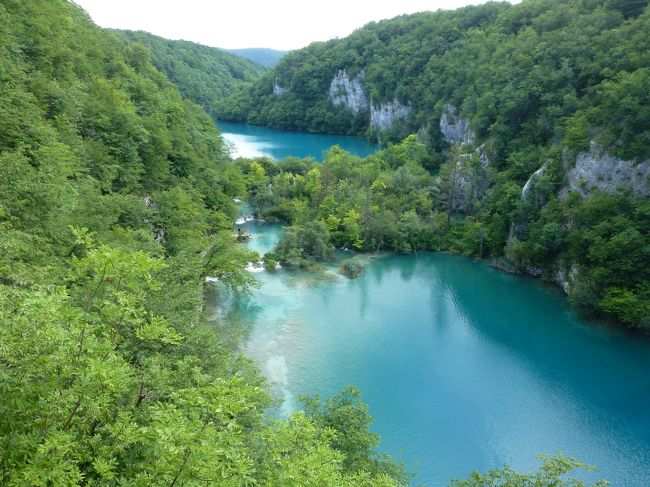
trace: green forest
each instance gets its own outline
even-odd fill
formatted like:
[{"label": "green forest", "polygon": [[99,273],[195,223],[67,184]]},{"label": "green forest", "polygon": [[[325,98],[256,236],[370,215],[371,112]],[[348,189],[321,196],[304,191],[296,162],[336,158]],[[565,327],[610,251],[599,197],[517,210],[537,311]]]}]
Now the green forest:
[{"label": "green forest", "polygon": [[182,96],[193,101],[202,107],[208,113],[214,113],[216,104],[224,98],[249,85],[261,77],[265,70],[260,64],[237,54],[187,41],[169,40],[141,31],[119,31],[115,33],[122,35],[132,43],[142,44],[150,50],[152,63],[158,70],[167,75],[168,79],[177,86]]},{"label": "green forest", "polygon": [[226,51],[251,60],[267,68],[273,68],[287,52],[268,48],[242,48],[240,49],[226,49]]},{"label": "green forest", "polygon": [[[505,270],[531,274],[562,285],[573,305],[586,315],[641,328],[650,327],[650,208],[647,173],[650,144],[650,12],[645,1],[529,0],[516,5],[492,3],[450,11],[426,12],[370,24],[341,39],[311,45],[286,55],[276,68],[264,74],[258,82],[227,99],[216,111],[220,117],[294,130],[369,135],[389,142],[386,150],[363,161],[333,149],[322,166],[263,167],[265,183],[249,182],[249,193],[261,214],[293,225],[278,251],[280,260],[297,262],[297,248],[304,258],[325,258],[324,253],[304,244],[304,225],[308,225],[310,238],[348,249],[397,251],[444,250],[490,260]],[[358,77],[372,104],[395,100],[411,109],[409,115],[382,132],[372,127],[367,109],[355,113],[343,104],[334,105],[329,92],[331,79],[341,70]],[[598,164],[594,149],[627,163],[631,180],[604,185],[603,181],[621,168],[608,167],[588,180],[570,182],[578,156]],[[463,141],[449,140],[442,132],[443,119],[457,128],[464,121]],[[253,175],[260,169],[245,167]]]},{"label": "green forest", "polygon": [[233,485],[393,486],[406,484],[408,477],[400,465],[374,452],[379,438],[369,431],[370,417],[356,390],[348,389],[328,400],[306,399],[305,410],[284,421],[267,419],[263,411],[272,404],[262,377],[238,347],[244,329],[224,330],[206,325],[202,315],[204,276],[215,276],[228,287],[244,292],[254,283],[244,268],[251,256],[233,241],[232,222],[236,211],[232,197],[245,192],[244,179],[227,154],[213,121],[198,106],[183,99],[176,88],[151,63],[150,50],[115,33],[98,29],[76,5],[62,0],[3,0],[0,5],[0,228],[0,484],[10,486],[130,485]]},{"label": "green forest", "polygon": [[470,199],[471,207],[462,211],[453,208],[456,173],[460,164],[457,154],[434,175],[428,170],[433,159],[425,146],[412,137],[362,160],[334,146],[326,155],[322,165],[309,160],[288,159],[279,164],[266,159],[240,161],[247,183],[249,201],[259,217],[288,224],[278,248],[266,258],[290,267],[309,266],[314,262],[327,262],[333,258],[335,248],[369,251],[415,252],[429,250],[444,250],[477,258],[491,258],[496,266],[511,272],[530,272],[552,279],[561,268],[572,267],[569,299],[582,313],[637,327],[647,327],[650,322],[650,277],[646,263],[650,258],[650,198],[630,198],[626,193],[598,193],[586,199],[574,193],[563,199],[555,195],[562,182],[562,166],[559,154],[535,185],[533,197],[522,200],[521,165],[500,171],[482,199]]},{"label": "green forest", "polygon": [[[314,43],[303,49],[292,51],[258,81],[230,98],[217,109],[217,117],[290,130],[377,136],[377,129],[369,125],[368,109],[354,113],[344,105],[334,106],[329,96],[330,83],[339,70],[345,70],[353,78],[363,72],[362,85],[372,107],[396,100],[411,110],[408,118],[382,135],[382,139],[395,142],[420,129],[430,147],[439,151],[445,146],[438,124],[445,103],[455,105],[481,141],[490,140],[498,164],[503,165],[513,152],[537,152],[568,136],[575,147],[585,146],[588,135],[592,135],[605,147],[613,146],[613,154],[625,158],[650,157],[650,117],[648,109],[650,15],[645,0],[526,0],[514,6],[506,2],[491,2],[450,11],[424,12],[369,24],[342,39]],[[283,87],[282,94],[274,94],[273,84]]]},{"label": "green forest", "polygon": [[[401,462],[378,452],[379,437],[370,430],[372,419],[358,391],[350,386],[331,398],[304,397],[302,410],[282,421],[264,414],[274,402],[259,370],[239,349],[246,328],[207,325],[202,311],[206,276],[215,277],[232,292],[247,293],[257,284],[245,265],[256,257],[236,243],[233,233],[237,197],[247,196],[258,213],[290,224],[274,256],[290,266],[327,259],[334,245],[363,250],[417,251],[445,249],[478,257],[499,256],[513,265],[550,265],[567,258],[581,270],[570,299],[586,310],[605,314],[633,326],[647,323],[650,299],[648,275],[650,204],[622,193],[559,199],[555,191],[562,183],[562,151],[550,142],[559,137],[576,150],[585,142],[585,134],[612,113],[618,118],[599,135],[618,142],[620,154],[639,157],[647,147],[647,104],[637,102],[647,91],[647,55],[648,14],[633,2],[573,2],[558,14],[549,9],[547,25],[612,26],[600,41],[584,36],[584,46],[610,42],[620,49],[607,76],[593,63],[568,112],[551,111],[554,101],[528,99],[552,119],[568,122],[534,139],[533,118],[518,107],[478,103],[495,85],[477,86],[475,97],[450,96],[471,118],[478,135],[493,137],[496,172],[484,197],[461,210],[454,208],[453,186],[462,152],[409,138],[363,160],[333,147],[321,167],[308,160],[232,160],[212,119],[197,102],[211,103],[213,93],[227,94],[235,85],[214,62],[214,58],[193,45],[168,45],[150,36],[130,36],[96,27],[84,11],[67,0],[0,0],[0,395],[0,484],[10,486],[44,485],[169,486],[407,486],[412,476]],[[471,42],[463,32],[486,36],[480,44],[490,53],[488,30],[458,26],[464,17],[525,35],[543,35],[546,24],[536,25],[547,3],[528,1],[516,9],[496,4],[437,15],[451,20],[438,28],[456,30],[459,42]],[[452,485],[584,485],[579,481],[563,481],[567,472],[586,466],[561,454],[543,459],[539,471],[522,475],[506,467],[454,481]],[[535,197],[521,202],[521,185],[542,160],[550,167],[536,185]],[[238,83],[252,81],[259,71],[245,63],[229,72]],[[318,45],[288,55],[278,69],[294,64]],[[232,98],[239,103],[261,86],[256,85]],[[411,33],[410,16],[393,21]],[[182,59],[195,59],[199,68],[185,69]],[[508,117],[520,117],[520,123],[511,128]],[[277,73],[262,75],[265,84]]]}]

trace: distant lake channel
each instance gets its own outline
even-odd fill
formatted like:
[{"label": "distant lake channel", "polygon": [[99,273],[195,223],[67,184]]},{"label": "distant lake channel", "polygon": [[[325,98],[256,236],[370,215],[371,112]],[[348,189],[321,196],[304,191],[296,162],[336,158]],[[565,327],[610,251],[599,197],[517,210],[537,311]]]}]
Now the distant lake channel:
[{"label": "distant lake channel", "polygon": [[215,120],[224,139],[231,147],[232,157],[245,157],[250,158],[266,156],[278,160],[291,156],[301,158],[312,157],[318,161],[322,161],[324,152],[336,145],[353,154],[361,157],[365,157],[381,149],[380,145],[371,143],[366,138],[350,136],[315,134],[276,130],[261,126]]}]

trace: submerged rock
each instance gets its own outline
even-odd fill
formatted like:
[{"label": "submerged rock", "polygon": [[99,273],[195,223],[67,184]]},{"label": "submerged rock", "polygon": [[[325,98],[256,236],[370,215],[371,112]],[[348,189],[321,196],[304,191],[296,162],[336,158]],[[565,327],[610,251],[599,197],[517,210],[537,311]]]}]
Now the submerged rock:
[{"label": "submerged rock", "polygon": [[342,274],[351,279],[355,279],[361,275],[365,271],[365,267],[361,263],[353,259],[351,259],[346,261],[342,264],[340,269]]}]

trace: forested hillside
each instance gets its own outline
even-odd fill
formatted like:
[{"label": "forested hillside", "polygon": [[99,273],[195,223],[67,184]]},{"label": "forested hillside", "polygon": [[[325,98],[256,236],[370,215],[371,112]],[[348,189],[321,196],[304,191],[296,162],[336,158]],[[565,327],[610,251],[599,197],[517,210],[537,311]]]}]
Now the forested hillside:
[{"label": "forested hillside", "polygon": [[[417,133],[404,143],[363,162],[332,152],[322,168],[308,168],[297,176],[328,180],[315,194],[301,186],[285,186],[292,176],[282,175],[271,195],[261,186],[252,189],[267,215],[295,223],[320,221],[322,228],[311,228],[309,236],[351,248],[404,250],[441,249],[491,259],[500,267],[541,277],[562,286],[574,305],[587,314],[642,327],[650,326],[650,200],[650,12],[645,1],[525,0],[519,4],[494,3],[454,10],[403,16],[365,26],[344,39],[315,44],[289,54],[252,87],[229,98],[218,110],[219,116],[288,129],[374,135],[387,142]],[[300,248],[302,234],[292,232],[293,244],[283,249],[290,252]]]},{"label": "forested hillside", "polygon": [[[10,486],[38,485],[221,486],[391,486],[407,484],[409,477],[401,465],[375,451],[380,438],[368,429],[372,419],[353,387],[325,400],[305,398],[304,409],[285,420],[269,419],[264,413],[271,402],[266,385],[253,364],[239,350],[244,329],[224,323],[207,324],[202,313],[205,276],[217,277],[223,292],[245,292],[256,283],[244,267],[252,256],[234,242],[232,223],[236,210],[232,199],[248,192],[258,205],[267,205],[261,185],[281,173],[286,181],[307,166],[269,163],[230,160],[213,121],[200,107],[182,97],[177,88],[152,64],[150,50],[115,33],[97,28],[77,5],[63,0],[0,0],[0,387],[0,484]],[[428,182],[429,153],[410,140],[362,163],[334,149],[321,181],[344,192],[365,188],[363,203],[371,216],[370,192],[383,191],[415,223],[428,220],[424,202],[412,211],[404,194],[393,197],[392,193]],[[562,475],[580,465],[569,458],[548,459],[540,472],[523,476],[507,469],[475,475],[454,485],[477,486],[498,482],[563,485]],[[639,233],[647,231],[650,211],[642,206],[633,211],[600,199],[589,214],[575,200],[576,222],[602,221],[610,213],[640,221]],[[376,163],[393,169],[409,186],[375,177],[372,169]],[[579,234],[578,243],[607,242],[608,228],[596,234]],[[460,228],[474,229],[473,220],[459,221]],[[637,261],[629,261],[628,273],[640,267]],[[606,261],[612,257],[602,252],[594,257]],[[341,242],[359,233],[340,234]],[[620,204],[637,204],[621,197]],[[295,193],[298,208],[303,194]],[[624,234],[638,243],[638,235]],[[314,199],[311,208],[324,206]],[[625,220],[615,224],[627,229]]]},{"label": "forested hillside", "polygon": [[151,49],[151,59],[155,67],[166,75],[178,88],[183,96],[202,106],[209,113],[213,113],[215,104],[224,98],[247,86],[261,77],[265,70],[261,65],[237,54],[187,41],[169,40],[141,31],[116,31],[131,41],[140,43]]},{"label": "forested hillside", "polygon": [[151,64],[147,48],[97,28],[78,7],[63,0],[4,0],[0,1],[0,323],[0,485],[34,485],[194,485],[297,485],[376,486],[403,485],[407,479],[399,466],[373,452],[379,438],[367,429],[371,419],[357,392],[350,388],[326,403],[310,400],[308,410],[285,421],[264,420],[264,409],[270,404],[265,385],[254,367],[238,350],[243,329],[205,325],[201,315],[205,275],[216,276],[225,287],[245,291],[253,279],[243,268],[251,256],[232,241],[233,197],[245,191],[243,177],[227,156],[213,121],[196,105],[182,99],[175,87]]},{"label": "forested hillside", "polygon": [[646,0],[525,0],[519,4],[491,3],[450,11],[424,12],[369,24],[343,39],[317,43],[287,54],[274,69],[266,73],[253,87],[229,99],[217,112],[220,117],[286,129],[319,132],[365,134],[383,132],[383,140],[396,140],[420,130],[435,149],[444,146],[438,123],[445,104],[455,105],[481,141],[490,137],[502,162],[514,150],[554,142],[567,133],[583,133],[585,124],[599,126],[599,138],[607,145],[617,142],[616,153],[622,157],[647,156],[650,145],[648,114],[631,110],[632,106],[647,107],[649,55],[649,17]]}]

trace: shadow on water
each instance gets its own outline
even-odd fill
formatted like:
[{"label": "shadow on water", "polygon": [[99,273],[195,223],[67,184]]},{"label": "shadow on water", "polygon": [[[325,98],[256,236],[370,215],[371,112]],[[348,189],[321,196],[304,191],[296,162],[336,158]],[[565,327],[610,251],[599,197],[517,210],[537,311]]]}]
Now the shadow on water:
[{"label": "shadow on water", "polygon": [[[374,292],[396,272],[407,289],[403,298],[405,308],[417,305],[407,298],[425,288],[429,303],[429,315],[406,312],[401,320],[429,319],[432,333],[429,347],[413,341],[410,355],[435,355],[431,359],[419,358],[420,367],[431,368],[415,381],[424,384],[433,380],[437,388],[450,396],[441,403],[434,394],[423,400],[437,402],[436,416],[450,414],[453,422],[462,420],[477,439],[507,443],[490,445],[486,451],[472,453],[466,441],[467,455],[482,455],[487,465],[496,466],[505,461],[528,466],[521,453],[535,445],[532,455],[561,449],[602,467],[604,474],[584,474],[588,479],[607,477],[622,485],[641,485],[650,472],[646,466],[650,458],[650,343],[647,338],[580,320],[570,308],[563,293],[555,287],[530,278],[510,275],[463,257],[441,254],[423,254],[385,257],[359,285],[362,297]],[[436,426],[434,421],[429,428],[441,435],[459,434],[456,427]],[[424,466],[423,477],[431,479],[439,474]],[[431,449],[435,443],[422,438],[423,449]],[[402,370],[403,374],[414,375],[414,371]],[[371,276],[375,286],[368,288]],[[447,441],[448,448],[453,448],[453,441]],[[538,421],[552,421],[543,425]]]},{"label": "shadow on water", "polygon": [[[644,337],[633,337],[624,330],[608,328],[581,320],[569,306],[563,293],[556,287],[525,277],[508,275],[503,272],[461,257],[447,256],[440,258],[429,256],[434,261],[440,280],[446,283],[457,298],[457,305],[467,317],[467,322],[480,335],[516,354],[519,359],[529,364],[534,369],[542,368],[545,375],[562,383],[571,384],[574,392],[579,393],[594,404],[603,404],[611,407],[634,406],[627,394],[630,389],[627,380],[650,392],[650,342]],[[607,392],[602,391],[603,382],[610,386]]]}]

